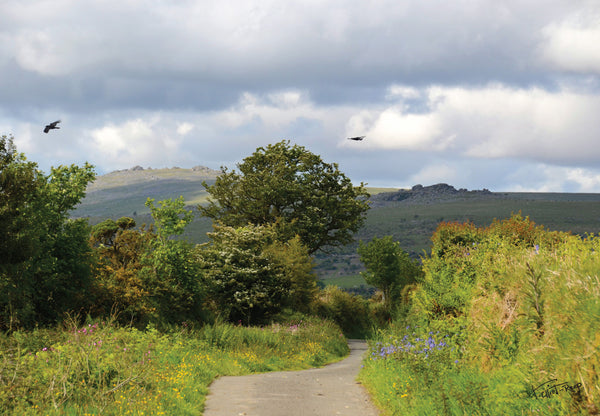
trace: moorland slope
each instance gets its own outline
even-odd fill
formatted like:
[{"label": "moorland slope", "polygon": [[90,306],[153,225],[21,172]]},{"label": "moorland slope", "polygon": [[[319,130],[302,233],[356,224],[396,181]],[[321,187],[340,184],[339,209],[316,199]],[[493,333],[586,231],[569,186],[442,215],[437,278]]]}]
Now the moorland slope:
[{"label": "moorland slope", "polygon": [[[479,226],[489,225],[494,219],[503,219],[519,212],[550,230],[570,231],[576,234],[600,233],[600,194],[582,193],[531,193],[495,192],[486,189],[480,190],[457,189],[447,184],[437,184],[428,186],[416,185],[409,189],[368,188],[371,194],[371,206],[364,227],[356,234],[356,240],[368,241],[374,237],[390,235],[401,244],[402,248],[416,258],[429,249],[431,235],[441,221],[470,221]],[[108,218],[133,217],[138,224],[151,223],[149,211],[144,205],[147,198],[158,200],[183,196],[190,209],[206,201],[207,194],[202,184],[203,180],[211,185],[220,172],[209,168],[198,166],[191,169],[175,168],[153,169],[139,166],[99,176],[88,188],[86,197],[73,213],[73,217],[88,217],[93,224]],[[316,255],[318,276],[323,279],[353,276],[352,285],[360,284],[360,278],[356,279],[362,267],[356,253],[357,243],[326,253]],[[207,241],[206,232],[211,231],[211,220],[197,216],[183,237],[196,244]]]}]

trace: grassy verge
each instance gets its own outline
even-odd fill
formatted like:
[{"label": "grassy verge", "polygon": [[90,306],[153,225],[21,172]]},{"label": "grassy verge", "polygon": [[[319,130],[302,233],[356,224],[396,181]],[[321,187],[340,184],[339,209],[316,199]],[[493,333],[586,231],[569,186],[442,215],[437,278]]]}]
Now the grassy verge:
[{"label": "grassy verge", "polygon": [[169,333],[161,333],[151,328],[141,331],[130,328],[120,328],[105,322],[90,323],[82,327],[72,327],[56,330],[38,330],[26,333],[18,332],[0,337],[0,413],[24,415],[52,414],[69,415],[196,415],[202,412],[209,384],[217,377],[223,375],[238,375],[267,371],[305,369],[338,360],[349,352],[346,341],[336,326],[324,321],[310,320],[286,325],[277,324],[267,327],[240,327],[227,324],[208,325],[198,330],[189,330],[185,326]]},{"label": "grassy verge", "polygon": [[[360,376],[377,403],[390,415],[530,415],[584,415],[600,413],[600,237],[591,235],[583,239],[577,236],[548,232],[518,218],[484,230],[450,225],[438,231],[434,253],[424,260],[425,277],[413,293],[409,311],[375,336]],[[465,240],[470,234],[475,240]]]}]

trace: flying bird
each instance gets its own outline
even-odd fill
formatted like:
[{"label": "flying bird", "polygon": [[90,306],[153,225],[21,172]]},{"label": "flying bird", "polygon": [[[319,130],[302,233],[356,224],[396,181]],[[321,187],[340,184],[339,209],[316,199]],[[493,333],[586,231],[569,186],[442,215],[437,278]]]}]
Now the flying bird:
[{"label": "flying bird", "polygon": [[364,139],[367,136],[359,136],[357,137],[351,137],[347,139],[349,140],[360,141]]},{"label": "flying bird", "polygon": [[56,125],[61,122],[61,120],[57,120],[57,121],[51,123],[45,126],[44,130],[44,133],[48,133],[51,129],[59,129],[61,128]]}]

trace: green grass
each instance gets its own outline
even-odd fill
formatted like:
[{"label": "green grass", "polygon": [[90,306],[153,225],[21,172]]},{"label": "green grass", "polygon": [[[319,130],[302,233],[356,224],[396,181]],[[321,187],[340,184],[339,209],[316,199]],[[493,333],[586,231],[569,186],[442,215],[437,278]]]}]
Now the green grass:
[{"label": "green grass", "polygon": [[208,325],[194,331],[184,326],[168,333],[162,333],[150,328],[145,331],[117,327],[105,322],[92,323],[79,327],[72,326],[54,330],[39,330],[0,335],[0,413],[20,415],[38,414],[75,415],[109,414],[114,415],[192,415],[201,414],[209,385],[216,377],[224,375],[238,375],[277,370],[294,370],[320,366],[340,359],[348,353],[347,344],[338,327],[325,321],[310,319],[301,322],[250,328],[225,324]]},{"label": "green grass", "polygon": [[[567,415],[597,414],[600,401],[600,262],[600,237],[584,238],[523,227],[526,223],[516,221],[498,231],[482,231],[476,243],[465,243],[460,238],[447,240],[444,253],[426,258],[424,264],[425,276],[411,296],[411,303],[388,328],[379,332],[371,342],[370,354],[359,376],[378,404],[390,415],[510,415],[514,414]],[[535,389],[549,381],[560,386],[542,396],[545,388]],[[471,232],[463,226],[464,237]]]},{"label": "green grass", "polygon": [[364,279],[361,275],[357,274],[355,275],[334,277],[323,280],[324,285],[331,285],[339,287],[343,289],[358,288],[362,286],[368,286]]}]

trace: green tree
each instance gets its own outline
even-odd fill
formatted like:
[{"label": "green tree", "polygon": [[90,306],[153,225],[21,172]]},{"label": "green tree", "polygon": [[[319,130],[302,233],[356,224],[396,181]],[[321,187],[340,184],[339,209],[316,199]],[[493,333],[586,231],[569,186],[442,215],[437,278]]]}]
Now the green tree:
[{"label": "green tree", "polygon": [[1,136],[0,141],[0,266],[5,274],[12,267],[21,263],[34,254],[36,248],[37,232],[34,226],[32,207],[38,197],[38,189],[44,186],[45,178],[37,168],[37,164],[27,161],[24,155],[17,153],[12,137]]},{"label": "green tree", "polygon": [[307,249],[302,243],[298,235],[289,241],[284,243],[276,241],[269,246],[265,248],[264,252],[277,265],[283,268],[285,277],[289,280],[290,288],[285,305],[296,311],[309,313],[311,305],[318,295],[317,277],[314,271],[314,260],[308,253]]},{"label": "green tree", "polygon": [[400,247],[399,242],[392,241],[392,236],[385,236],[381,238],[373,238],[369,243],[359,242],[358,252],[361,262],[365,265],[366,271],[361,273],[367,283],[379,288],[382,291],[385,304],[389,311],[393,305],[394,298],[399,294],[401,289],[406,285],[414,282],[420,272],[420,268],[416,262]]},{"label": "green tree", "polygon": [[298,235],[310,254],[326,247],[340,246],[351,242],[354,233],[362,226],[368,207],[368,194],[363,184],[357,187],[338,169],[338,165],[326,163],[320,157],[297,145],[291,146],[288,140],[260,148],[238,165],[240,173],[222,168],[223,173],[218,176],[214,185],[203,184],[210,195],[208,206],[197,206],[202,215],[232,227],[244,226],[248,224],[261,225],[275,224],[278,240],[286,242]]},{"label": "green tree", "polygon": [[170,238],[183,234],[188,224],[193,220],[194,216],[192,211],[185,210],[185,201],[182,195],[174,200],[170,198],[162,201],[158,201],[159,207],[154,206],[154,199],[150,198],[146,201],[145,205],[150,208],[151,212],[158,235],[161,240],[165,241]]},{"label": "green tree", "polygon": [[153,240],[149,251],[143,260],[144,268],[140,271],[144,287],[148,292],[155,315],[153,319],[168,323],[179,322],[189,319],[200,320],[203,316],[204,289],[202,285],[200,265],[195,258],[192,244],[186,241],[173,239],[183,233],[186,226],[193,220],[193,212],[185,209],[185,202],[182,196],[174,200],[170,199],[158,202],[159,207],[154,206],[154,199],[148,199],[145,205],[150,208],[156,230],[157,237]]},{"label": "green tree", "polygon": [[95,178],[94,167],[87,163],[82,167],[74,165],[52,168],[50,175],[45,175],[38,168],[36,163],[28,161],[24,155],[17,152],[12,139],[2,135],[0,144],[0,327],[11,328],[18,326],[49,323],[58,320],[64,312],[86,306],[90,301],[86,293],[91,283],[91,251],[88,244],[89,226],[85,220],[69,220],[69,213],[85,195],[87,184]]},{"label": "green tree", "polygon": [[108,219],[92,227],[90,241],[98,258],[95,274],[96,280],[94,313],[106,315],[111,312],[115,306],[118,311],[123,311],[127,314],[120,316],[122,323],[134,322],[142,326],[150,319],[154,310],[149,298],[149,291],[144,286],[140,273],[143,266],[142,260],[151,247],[151,243],[156,237],[151,228],[147,230],[143,227],[139,230],[134,228],[136,225],[134,220],[128,217],[122,217],[116,221]]},{"label": "green tree", "polygon": [[259,322],[280,311],[284,305],[290,289],[290,280],[286,275],[286,268],[273,259],[273,255],[267,250],[277,240],[273,226],[259,226],[247,225],[243,227],[232,227],[221,225],[214,225],[214,232],[208,233],[212,241],[199,246],[197,253],[202,265],[213,311],[229,321],[241,321],[248,324]]}]

